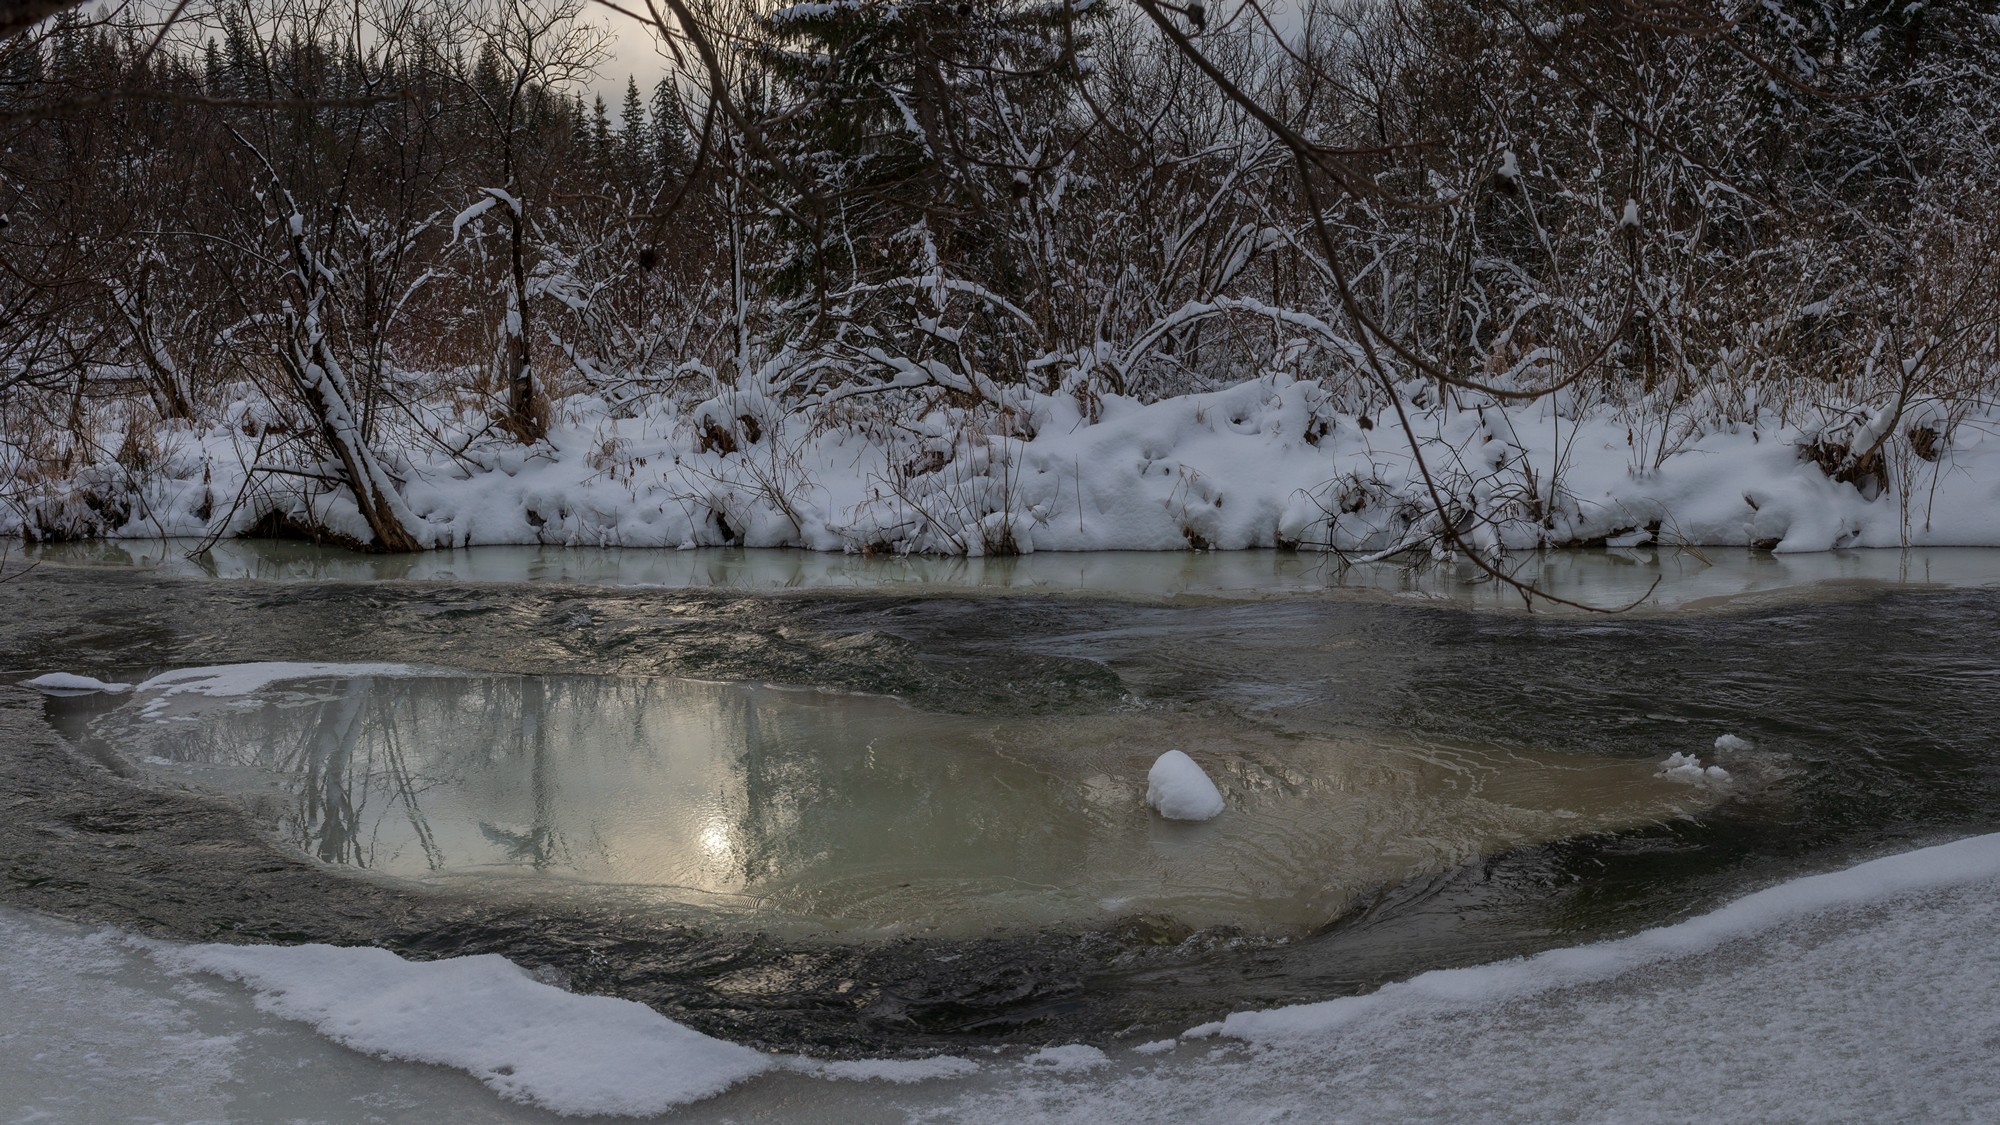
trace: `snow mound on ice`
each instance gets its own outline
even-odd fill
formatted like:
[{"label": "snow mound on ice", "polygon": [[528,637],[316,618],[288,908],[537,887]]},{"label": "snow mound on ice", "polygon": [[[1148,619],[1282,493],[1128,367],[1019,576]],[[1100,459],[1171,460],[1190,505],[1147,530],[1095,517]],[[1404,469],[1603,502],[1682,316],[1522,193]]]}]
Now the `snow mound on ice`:
[{"label": "snow mound on ice", "polygon": [[1719,784],[1731,781],[1731,775],[1720,766],[1704,766],[1699,758],[1693,754],[1673,753],[1662,765],[1657,775],[1667,779],[1688,784]]},{"label": "snow mound on ice", "polygon": [[155,704],[175,695],[194,694],[222,698],[249,695],[277,683],[316,678],[401,677],[436,675],[437,671],[404,664],[384,663],[260,662],[187,668],[159,674],[139,684],[136,689],[144,693],[157,693]]},{"label": "snow mound on ice", "polygon": [[1747,740],[1733,734],[1726,733],[1715,739],[1714,748],[1719,753],[1750,751],[1754,748],[1754,744]]},{"label": "snow mound on ice", "polygon": [[1069,1073],[1086,1071],[1109,1063],[1109,1057],[1100,1049],[1083,1044],[1071,1044],[1041,1049],[1023,1059],[1025,1065],[1038,1069],[1058,1073]]},{"label": "snow mound on ice", "polygon": [[66,695],[100,692],[114,694],[120,694],[132,690],[132,685],[125,683],[109,682],[85,676],[68,673],[49,673],[22,682],[24,686],[36,688],[48,694]]},{"label": "snow mound on ice", "polygon": [[1216,787],[1201,768],[1186,754],[1178,750],[1168,750],[1156,760],[1149,773],[1146,803],[1166,818],[1198,821],[1212,819],[1224,810],[1224,801]]},{"label": "snow mound on ice", "polygon": [[942,1055],[916,1059],[867,1059],[834,1061],[800,1060],[795,1063],[796,1068],[813,1076],[836,1080],[886,1082],[900,1085],[967,1076],[980,1070],[979,1064],[959,1056]]},{"label": "snow mound on ice", "polygon": [[374,1056],[449,1066],[467,1071],[504,1097],[567,1115],[652,1115],[705,1098],[778,1065],[770,1055],[700,1034],[633,1001],[573,994],[540,982],[502,956],[486,954],[416,964],[378,947],[209,945],[160,949],[154,956],[169,967],[209,972],[243,982],[259,992],[258,1006],[276,1015],[307,1023],[342,1045]]}]

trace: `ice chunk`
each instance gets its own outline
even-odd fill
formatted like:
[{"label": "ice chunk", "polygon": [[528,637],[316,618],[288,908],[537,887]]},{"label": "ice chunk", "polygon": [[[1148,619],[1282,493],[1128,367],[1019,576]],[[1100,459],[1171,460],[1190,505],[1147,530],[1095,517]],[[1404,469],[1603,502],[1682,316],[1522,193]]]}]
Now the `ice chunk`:
[{"label": "ice chunk", "polygon": [[1698,757],[1692,754],[1674,753],[1663,763],[1658,775],[1667,779],[1690,784],[1721,784],[1731,780],[1730,774],[1720,766],[1704,766]]},{"label": "ice chunk", "polygon": [[1714,749],[1720,753],[1747,751],[1754,748],[1754,744],[1747,740],[1733,734],[1725,733],[1717,738],[1714,743]]},{"label": "ice chunk", "polygon": [[48,694],[63,695],[97,693],[120,694],[131,690],[132,685],[125,683],[109,682],[85,676],[67,673],[49,673],[23,682],[23,686],[33,687]]},{"label": "ice chunk", "polygon": [[1222,796],[1203,770],[1186,754],[1178,750],[1169,750],[1161,755],[1151,768],[1148,778],[1147,804],[1166,818],[1181,820],[1209,820],[1220,814],[1225,807]]}]

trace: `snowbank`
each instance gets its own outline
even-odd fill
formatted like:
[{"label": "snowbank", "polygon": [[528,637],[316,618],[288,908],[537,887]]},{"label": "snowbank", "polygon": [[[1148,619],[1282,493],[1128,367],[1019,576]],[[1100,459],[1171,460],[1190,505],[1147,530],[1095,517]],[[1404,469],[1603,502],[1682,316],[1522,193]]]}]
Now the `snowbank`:
[{"label": "snowbank", "polygon": [[[730,545],[981,555],[1036,551],[1232,549],[1293,546],[1372,552],[1434,543],[1439,525],[1410,441],[1391,414],[1343,414],[1320,383],[1273,373],[1216,391],[1149,403],[1110,395],[1085,407],[1071,396],[1020,392],[1002,406],[905,405],[894,416],[858,414],[855,405],[789,409],[767,397],[729,392],[688,408],[663,399],[619,406],[586,396],[561,403],[547,441],[532,448],[475,439],[482,420],[461,418],[467,449],[391,457],[421,542],[436,547],[507,544],[663,547]],[[1604,405],[1576,406],[1559,397],[1512,406],[1436,407],[1413,416],[1423,458],[1467,540],[1485,550],[1579,543],[1753,545],[1794,553],[1845,547],[2000,545],[2000,418],[1969,418],[1860,483],[1841,483],[1806,455],[1827,426],[1755,412],[1749,421],[1667,425]],[[144,471],[93,465],[64,480],[4,490],[16,500],[0,509],[0,533],[43,537],[246,534],[271,511],[362,540],[368,527],[339,493],[302,498],[295,479],[247,473],[254,446],[236,422],[246,405],[217,425],[168,429]],[[0,459],[0,481],[23,468]]]},{"label": "snowbank", "polygon": [[482,955],[415,964],[379,948],[200,945],[157,954],[167,964],[236,979],[258,990],[260,1007],[285,1018],[307,1022],[331,1039],[371,1055],[462,1068],[505,1097],[568,1115],[606,1114],[650,1116],[712,1095],[774,1066],[771,1056],[696,1033],[633,1001],[573,994],[535,980],[502,956]]}]

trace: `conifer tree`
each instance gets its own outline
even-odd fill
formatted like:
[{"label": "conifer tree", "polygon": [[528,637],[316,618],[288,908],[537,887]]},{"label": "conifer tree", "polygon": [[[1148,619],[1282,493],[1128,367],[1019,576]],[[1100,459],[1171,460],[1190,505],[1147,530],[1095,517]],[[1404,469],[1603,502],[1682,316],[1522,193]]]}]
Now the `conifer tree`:
[{"label": "conifer tree", "polygon": [[650,114],[650,161],[652,178],[660,182],[674,182],[685,175],[692,157],[679,99],[669,78],[663,77],[657,82],[652,95]]},{"label": "conifer tree", "polygon": [[643,184],[646,179],[648,139],[649,131],[644,107],[635,78],[628,77],[628,84],[621,106],[621,116],[617,138],[619,173],[622,178]]}]

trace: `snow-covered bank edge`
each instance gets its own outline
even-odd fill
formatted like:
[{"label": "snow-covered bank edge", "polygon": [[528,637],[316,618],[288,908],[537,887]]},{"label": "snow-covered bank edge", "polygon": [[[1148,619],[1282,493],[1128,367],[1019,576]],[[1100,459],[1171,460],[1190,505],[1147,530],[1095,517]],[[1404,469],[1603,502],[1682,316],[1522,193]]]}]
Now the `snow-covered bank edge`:
[{"label": "snow-covered bank edge", "polygon": [[1330,1032],[1381,1009],[1448,1011],[1509,1001],[1550,991],[1595,983],[1656,963],[1707,954],[1731,941],[1748,938],[1827,911],[1859,907],[1894,897],[2000,878],[2000,832],[1878,858],[1838,871],[1799,878],[1749,894],[1705,915],[1620,938],[1481,966],[1431,971],[1364,995],[1239,1014],[1184,1032],[1183,1039],[1225,1036],[1255,1043]]},{"label": "snow-covered bank edge", "polygon": [[[1149,402],[1109,395],[1089,401],[1021,389],[1005,404],[963,407],[934,402],[868,415],[851,406],[786,407],[770,397],[732,391],[687,408],[662,398],[620,405],[584,396],[562,402],[548,440],[531,447],[485,442],[390,457],[420,543],[434,547],[528,544],[646,547],[741,546],[976,556],[1036,551],[1333,548],[1362,554],[1438,544],[1441,524],[1409,441],[1391,413],[1344,414],[1321,382],[1270,373],[1221,390]],[[1558,395],[1520,405],[1436,406],[1413,415],[1423,460],[1465,542],[1487,550],[1589,544],[1754,545],[1780,551],[1902,546],[2000,546],[2000,441],[1988,440],[2000,415],[1946,418],[1937,403],[1907,404],[1881,453],[1848,465],[1834,453],[1878,421],[1831,409],[1807,420],[1755,409],[1674,425]],[[345,493],[257,463],[258,410],[242,402],[218,422],[163,428],[135,463],[100,462],[52,479],[0,457],[0,534],[30,538],[222,536],[313,530],[360,543],[370,532]],[[129,445],[108,421],[105,448]]]},{"label": "snow-covered bank edge", "polygon": [[[505,1097],[566,1114],[650,1115],[711,1096],[758,1076],[785,1073],[828,1079],[909,1082],[964,1077],[981,1072],[1066,1073],[1101,1066],[1108,1058],[1094,1048],[1068,1047],[982,1064],[955,1057],[834,1062],[767,1054],[704,1036],[633,1002],[568,993],[493,955],[411,963],[380,949],[168,944],[129,938],[175,972],[221,975],[249,986],[266,1012],[310,1024],[335,1041],[370,1055],[438,1064],[466,1071]],[[1219,1035],[1265,1045],[1334,1034],[1363,1016],[1390,1013],[1422,1019],[1605,980],[1651,965],[1707,954],[1730,942],[1778,930],[1829,911],[1862,907],[1910,894],[2000,879],[2000,833],[1868,861],[1844,870],[1796,879],[1746,896],[1711,913],[1628,937],[1483,966],[1427,973],[1368,995],[1242,1014],[1130,1051],[1132,1063],[1171,1050],[1176,1043]]]}]

